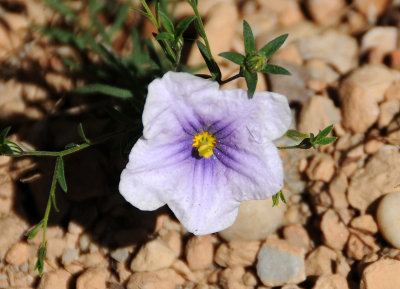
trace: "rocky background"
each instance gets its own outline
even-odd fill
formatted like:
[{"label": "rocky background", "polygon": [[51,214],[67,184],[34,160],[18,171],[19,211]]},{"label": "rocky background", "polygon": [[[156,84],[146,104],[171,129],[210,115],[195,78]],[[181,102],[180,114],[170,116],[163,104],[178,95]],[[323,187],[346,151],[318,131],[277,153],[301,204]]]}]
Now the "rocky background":
[{"label": "rocky background", "polygon": [[[252,27],[259,48],[278,35],[289,33],[288,41],[271,60],[289,70],[293,76],[259,76],[258,89],[275,91],[288,95],[299,132],[315,132],[335,123],[333,134],[339,138],[336,143],[313,150],[281,151],[286,170],[286,184],[284,190],[288,202],[272,209],[270,200],[244,203],[234,226],[218,234],[195,236],[187,233],[166,207],[154,212],[140,212],[125,202],[117,192],[118,175],[124,165],[124,159],[103,145],[75,155],[66,160],[69,194],[56,193],[60,213],[53,212],[47,235],[48,247],[44,276],[40,278],[34,268],[41,235],[28,242],[23,235],[42,218],[46,203],[54,160],[39,158],[14,159],[0,156],[0,288],[81,289],[174,289],[253,289],[281,288],[286,289],[400,289],[400,153],[397,146],[400,142],[400,52],[398,36],[400,21],[400,0],[261,0],[245,1],[223,0],[199,0],[199,10],[204,19],[213,54],[228,51],[243,52],[242,19],[246,19]],[[82,79],[72,76],[60,59],[64,56],[77,56],[73,47],[53,43],[33,30],[31,24],[53,24],[61,17],[41,1],[29,0],[0,1],[0,125],[13,125],[11,138],[26,149],[47,149],[60,148],[77,138],[75,131],[77,123],[83,122],[91,135],[96,135],[102,123],[96,115],[96,107],[67,92],[82,83]],[[152,35],[153,27],[132,10],[126,23],[113,40],[114,48],[122,55],[132,49],[126,40],[130,37],[129,28],[139,26],[144,36]],[[235,74],[238,68],[217,56],[225,79]],[[176,20],[192,14],[190,6],[180,1],[174,10]],[[191,49],[186,56],[186,64],[193,66],[203,63],[196,49]],[[87,17],[86,2],[71,1],[84,22]],[[228,87],[245,87],[244,79],[239,79],[224,86]]]}]

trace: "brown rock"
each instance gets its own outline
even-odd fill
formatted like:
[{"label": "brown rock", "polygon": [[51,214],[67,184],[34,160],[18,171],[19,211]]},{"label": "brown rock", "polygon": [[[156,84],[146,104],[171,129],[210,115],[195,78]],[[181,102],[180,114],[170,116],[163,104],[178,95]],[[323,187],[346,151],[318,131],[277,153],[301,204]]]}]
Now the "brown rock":
[{"label": "brown rock", "polygon": [[329,194],[332,200],[333,206],[336,208],[347,208],[348,206],[346,195],[348,184],[347,176],[342,172],[339,172],[333,179],[329,184]]},{"label": "brown rock", "polygon": [[10,216],[0,217],[0,226],[1,230],[0,239],[0,260],[3,259],[6,253],[12,245],[18,241],[24,232],[27,228],[27,224],[19,218]]},{"label": "brown rock", "polygon": [[335,164],[333,159],[331,155],[327,154],[319,153],[314,156],[311,161],[306,171],[307,176],[311,180],[329,182],[335,172]]},{"label": "brown rock", "polygon": [[307,7],[314,21],[318,24],[323,26],[327,26],[337,24],[340,20],[343,14],[346,3],[344,0],[309,0],[305,3],[307,3]]},{"label": "brown rock", "polygon": [[159,239],[155,239],[145,244],[139,251],[132,261],[130,267],[132,271],[152,271],[167,268],[173,263],[177,256],[174,251],[167,246],[163,240]]},{"label": "brown rock", "polygon": [[395,49],[388,54],[389,56],[390,67],[397,70],[400,70],[400,49]]},{"label": "brown rock", "polygon": [[213,247],[211,235],[206,235],[202,236],[193,236],[188,242],[185,249],[186,255],[186,259],[189,266],[192,270],[199,270],[204,269],[211,266],[213,261]]},{"label": "brown rock", "polygon": [[332,29],[324,32],[322,34],[309,37],[302,37],[297,43],[301,54],[304,60],[315,58],[319,58],[332,65],[341,73],[346,73],[357,66],[358,45],[356,40],[348,35]]},{"label": "brown rock", "polygon": [[352,220],[350,224],[351,227],[365,232],[368,233],[374,234],[377,233],[378,229],[377,225],[375,221],[371,215],[367,214],[356,217],[357,218],[352,219]]},{"label": "brown rock", "polygon": [[243,276],[242,280],[243,280],[244,285],[245,285],[252,288],[256,286],[258,284],[258,280],[256,276],[253,272],[249,271],[247,271]]},{"label": "brown rock", "polygon": [[83,273],[79,276],[76,282],[76,289],[106,289],[106,280],[108,277],[109,273],[106,269],[98,268],[92,268],[88,269]]},{"label": "brown rock", "polygon": [[360,289],[393,289],[397,288],[400,283],[400,261],[396,260],[388,259],[382,259],[371,264],[366,267],[363,272],[360,284]]},{"label": "brown rock", "polygon": [[303,248],[307,251],[311,248],[311,241],[306,229],[300,225],[296,224],[292,224],[294,225],[289,225],[284,227],[282,231],[283,236],[285,240],[289,242],[290,244]]},{"label": "brown rock", "polygon": [[348,289],[349,287],[346,278],[340,275],[336,274],[334,275],[327,275],[318,277],[318,278],[313,288],[314,289]]},{"label": "brown rock", "polygon": [[361,53],[369,50],[372,48],[379,48],[382,54],[384,54],[396,49],[397,45],[397,28],[388,26],[387,27],[381,26],[376,26],[372,28],[366,33],[365,33],[361,41]]},{"label": "brown rock", "polygon": [[341,116],[340,111],[334,104],[332,100],[327,97],[321,96],[313,96],[306,102],[301,111],[299,124],[298,125],[298,130],[305,133],[311,133],[317,134],[321,130],[332,124],[339,123],[341,120]]},{"label": "brown rock", "polygon": [[265,200],[258,200],[242,202],[239,208],[238,216],[232,226],[218,233],[219,236],[228,241],[233,240],[260,240],[264,239],[278,228],[282,221],[286,207],[287,206],[281,203],[277,207],[272,207],[272,197]]},{"label": "brown rock", "polygon": [[222,243],[218,248],[215,255],[215,262],[219,265],[223,267],[231,267],[240,266],[244,267],[253,265],[255,261],[260,245],[260,241],[237,241],[233,240],[227,243]]},{"label": "brown rock", "polygon": [[350,129],[354,132],[364,133],[378,118],[379,110],[377,102],[383,101],[385,91],[389,88],[391,84],[394,80],[398,79],[399,75],[381,65],[366,65],[356,70],[344,80],[340,87],[339,93],[342,104],[342,108],[343,122],[344,126]]},{"label": "brown rock", "polygon": [[47,240],[47,250],[46,257],[50,259],[52,259],[57,258],[62,256],[66,247],[66,241],[63,239],[53,238]]},{"label": "brown rock", "polygon": [[303,64],[303,60],[301,55],[300,54],[299,50],[296,45],[293,44],[289,44],[281,48],[275,53],[271,59],[280,61],[293,64],[297,66],[301,66]]},{"label": "brown rock", "polygon": [[384,144],[382,141],[375,139],[371,139],[367,141],[364,146],[364,149],[367,154],[374,154],[378,152],[379,150]]},{"label": "brown rock", "polygon": [[69,287],[69,282],[72,276],[71,274],[64,270],[60,269],[55,271],[45,273],[41,279],[39,284],[38,289],[68,289]]},{"label": "brown rock", "polygon": [[176,256],[180,256],[182,253],[182,234],[179,232],[174,230],[170,230],[170,231],[165,232],[167,233],[160,234],[161,239],[166,243],[169,248],[170,248],[175,252]]},{"label": "brown rock", "polygon": [[395,81],[391,83],[391,84],[387,89],[385,93],[384,98],[386,100],[400,100],[400,81]]},{"label": "brown rock", "polygon": [[187,280],[195,282],[199,281],[196,277],[194,273],[193,273],[185,262],[179,259],[175,260],[171,267],[173,269]]},{"label": "brown rock", "polygon": [[338,216],[333,209],[328,209],[324,214],[321,221],[321,230],[324,236],[325,244],[334,249],[342,250],[347,241],[348,237],[349,237],[349,233],[344,224],[340,220]]},{"label": "brown rock", "polygon": [[368,206],[383,194],[394,191],[400,177],[400,154],[396,148],[389,146],[381,148],[376,154],[371,157],[364,168],[358,170],[354,175],[350,183],[347,193],[348,200],[351,206],[363,212],[367,209]]},{"label": "brown rock", "polygon": [[388,0],[355,0],[354,3],[355,7],[361,12],[362,12],[367,19],[372,23],[376,21],[377,17],[383,13],[389,4],[391,2]]},{"label": "brown rock", "polygon": [[159,271],[147,272],[138,272],[133,274],[130,278],[126,286],[127,289],[174,289],[178,286],[184,283],[184,279],[180,276],[172,269],[164,269]]},{"label": "brown rock", "polygon": [[337,258],[337,253],[331,249],[327,247],[322,245],[313,250],[306,258],[305,264],[306,272],[306,276],[314,276],[329,275],[334,273],[332,268],[332,264]]},{"label": "brown rock", "polygon": [[268,11],[268,10],[273,12],[277,15],[278,23],[284,26],[290,26],[301,21],[304,18],[299,5],[297,1],[293,0],[270,1],[266,0],[258,0],[258,1],[263,9]]},{"label": "brown rock", "polygon": [[228,268],[225,269],[221,272],[219,280],[219,284],[222,288],[226,289],[235,288],[240,289],[244,289],[248,288],[243,284],[242,276],[243,277],[245,273],[245,271],[243,267],[236,266],[238,267]]},{"label": "brown rock", "polygon": [[399,113],[400,109],[400,101],[398,100],[389,100],[383,102],[379,105],[380,111],[379,117],[378,120],[378,127],[381,128],[388,126],[395,116]]},{"label": "brown rock", "polygon": [[363,257],[369,256],[371,253],[376,252],[379,250],[379,246],[375,243],[375,239],[370,235],[364,234],[358,231],[354,230],[352,230],[346,248],[348,258],[352,258],[356,260],[361,260],[365,258]]},{"label": "brown rock", "polygon": [[30,253],[29,245],[27,243],[23,242],[19,242],[15,244],[11,247],[11,248],[7,253],[5,257],[6,262],[12,265],[20,266],[28,261]]},{"label": "brown rock", "polygon": [[83,265],[87,268],[95,267],[98,268],[106,268],[108,265],[108,261],[104,255],[105,254],[103,254],[99,252],[94,252],[86,254],[85,254],[81,256],[80,260],[82,260]]}]

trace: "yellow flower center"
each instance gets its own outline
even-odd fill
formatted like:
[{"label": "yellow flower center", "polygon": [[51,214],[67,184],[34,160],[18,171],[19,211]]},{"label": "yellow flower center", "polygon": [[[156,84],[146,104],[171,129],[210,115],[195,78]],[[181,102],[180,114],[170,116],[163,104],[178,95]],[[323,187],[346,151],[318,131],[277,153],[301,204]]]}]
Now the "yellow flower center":
[{"label": "yellow flower center", "polygon": [[199,154],[199,156],[207,158],[211,157],[214,153],[213,150],[215,147],[216,140],[213,136],[213,135],[208,133],[208,131],[204,131],[200,133],[199,133],[192,139],[194,143],[193,144],[192,146],[197,148],[197,150]]}]

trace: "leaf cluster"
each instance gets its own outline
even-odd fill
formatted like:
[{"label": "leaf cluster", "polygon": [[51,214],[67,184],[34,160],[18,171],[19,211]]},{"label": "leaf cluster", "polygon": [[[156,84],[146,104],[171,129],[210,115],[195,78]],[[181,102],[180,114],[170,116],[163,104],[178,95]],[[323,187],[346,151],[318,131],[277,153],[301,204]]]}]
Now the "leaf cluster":
[{"label": "leaf cluster", "polygon": [[335,142],[337,139],[337,137],[328,137],[329,133],[333,130],[333,125],[330,125],[321,131],[320,129],[319,133],[315,136],[312,132],[308,135],[303,133],[298,132],[295,130],[290,130],[286,133],[286,137],[290,138],[296,141],[300,141],[300,143],[294,146],[278,147],[280,149],[307,149],[314,148],[314,149],[319,145],[326,145]]},{"label": "leaf cluster", "polygon": [[[132,29],[130,36],[133,48],[132,52],[122,58],[116,52],[112,41],[113,37],[118,30],[122,29],[131,7],[131,2],[127,1],[120,3],[113,1],[106,1],[88,0],[88,7],[89,22],[83,25],[79,19],[78,12],[69,7],[66,1],[52,0],[45,0],[48,5],[64,17],[64,24],[50,27],[40,26],[35,27],[38,31],[57,42],[70,45],[75,48],[80,55],[79,60],[65,57],[61,57],[62,62],[73,72],[87,80],[89,84],[79,88],[74,92],[82,94],[101,94],[132,101],[136,105],[143,106],[148,84],[155,77],[163,75],[170,67],[166,58],[159,54],[149,40],[141,41],[137,29]],[[112,24],[107,26],[100,19],[100,14],[106,14],[113,19]],[[97,55],[101,61],[93,62],[93,55]]]},{"label": "leaf cluster", "polygon": [[267,63],[270,58],[283,44],[289,35],[287,34],[282,35],[274,39],[265,45],[258,51],[256,49],[254,37],[250,26],[244,19],[243,24],[243,37],[244,41],[245,55],[233,52],[225,52],[218,54],[221,56],[239,65],[241,73],[245,78],[247,84],[249,95],[251,98],[255,91],[258,79],[257,72],[275,74],[290,75],[290,72],[280,66],[269,64]]}]

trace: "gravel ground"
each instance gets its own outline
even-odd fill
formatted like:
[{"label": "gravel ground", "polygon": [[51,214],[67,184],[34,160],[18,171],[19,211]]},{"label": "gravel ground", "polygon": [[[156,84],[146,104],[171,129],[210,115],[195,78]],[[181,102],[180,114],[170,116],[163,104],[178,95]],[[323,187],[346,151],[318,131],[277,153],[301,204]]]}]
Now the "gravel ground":
[{"label": "gravel ground", "polygon": [[[47,234],[48,244],[44,275],[40,279],[34,267],[42,235],[28,241],[23,235],[42,218],[48,196],[49,185],[54,164],[49,159],[0,157],[0,288],[81,289],[174,289],[253,289],[279,288],[286,289],[400,289],[400,154],[397,145],[400,141],[400,52],[398,36],[400,21],[400,1],[380,0],[263,0],[245,1],[223,0],[199,0],[199,10],[204,20],[213,55],[226,51],[243,53],[242,20],[246,19],[252,27],[258,48],[278,35],[289,33],[288,41],[270,61],[288,69],[293,76],[259,76],[258,90],[272,90],[289,96],[298,131],[315,133],[333,123],[333,134],[339,138],[336,143],[308,151],[281,151],[286,171],[284,192],[289,203],[272,208],[271,200],[242,203],[237,221],[231,228],[217,234],[197,236],[187,233],[166,206],[154,212],[142,212],[127,204],[117,191],[119,174],[126,161],[106,144],[66,158],[66,171],[69,193],[57,192],[58,213],[53,212]],[[53,43],[32,30],[31,25],[56,23],[60,17],[40,0],[0,1],[0,126],[13,125],[11,139],[26,149],[45,149],[60,148],[77,138],[76,125],[84,122],[88,135],[97,135],[107,124],[94,106],[67,92],[84,82],[71,74],[61,60],[62,56],[77,56],[73,47]],[[132,49],[128,44],[129,28],[140,25],[143,36],[153,33],[151,25],[132,12],[125,25],[112,40],[115,48],[122,55]],[[237,67],[217,56],[224,78],[236,74]],[[201,57],[195,47],[186,52],[185,61],[190,66],[201,64]],[[174,10],[175,19],[180,19],[193,13],[184,1],[178,3]],[[85,5],[78,1],[71,1],[85,22]],[[240,79],[226,84],[226,88],[245,87],[244,79]]]}]

